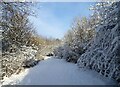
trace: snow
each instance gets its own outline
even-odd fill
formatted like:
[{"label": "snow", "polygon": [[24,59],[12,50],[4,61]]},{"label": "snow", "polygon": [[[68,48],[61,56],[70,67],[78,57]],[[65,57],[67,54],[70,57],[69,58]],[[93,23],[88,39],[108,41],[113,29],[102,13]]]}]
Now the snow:
[{"label": "snow", "polygon": [[112,42],[111,44],[113,45],[114,44],[119,41],[120,36],[116,37],[115,37]]},{"label": "snow", "polygon": [[49,56],[45,57],[44,55],[44,60],[46,60],[50,58],[52,57],[47,57]]},{"label": "snow", "polygon": [[26,70],[22,72],[19,74],[13,74],[10,78],[6,77],[5,76],[3,80],[2,83],[3,81],[2,85],[11,85],[20,84],[20,83],[27,74],[28,74],[29,70],[30,69],[26,69]]},{"label": "snow", "polygon": [[4,85],[12,84],[27,85],[108,85],[112,83],[115,83],[111,80],[110,80],[107,78],[101,76],[97,73],[93,71],[89,70],[87,70],[79,68],[78,67],[76,64],[67,62],[63,59],[59,59],[47,57],[46,56],[45,60],[40,61],[38,65],[32,68],[28,69],[27,69],[19,74],[20,75],[13,75],[9,78],[4,78],[3,86]]}]

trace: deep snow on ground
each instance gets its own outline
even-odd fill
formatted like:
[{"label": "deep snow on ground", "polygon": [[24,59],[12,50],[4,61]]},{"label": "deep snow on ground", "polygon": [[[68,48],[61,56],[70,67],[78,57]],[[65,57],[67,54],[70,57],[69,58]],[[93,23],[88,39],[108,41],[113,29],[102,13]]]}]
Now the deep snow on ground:
[{"label": "deep snow on ground", "polygon": [[112,82],[114,81],[107,79],[109,78],[105,78],[101,76],[97,73],[93,71],[89,70],[85,70],[85,69],[78,68],[78,66],[72,63],[69,63],[62,59],[48,58],[50,59],[46,58],[44,59],[46,60],[40,61],[38,65],[32,68],[26,70],[18,75],[13,75],[9,78],[5,78],[3,84],[3,85],[8,84],[12,84],[29,85],[109,85],[115,82]]}]

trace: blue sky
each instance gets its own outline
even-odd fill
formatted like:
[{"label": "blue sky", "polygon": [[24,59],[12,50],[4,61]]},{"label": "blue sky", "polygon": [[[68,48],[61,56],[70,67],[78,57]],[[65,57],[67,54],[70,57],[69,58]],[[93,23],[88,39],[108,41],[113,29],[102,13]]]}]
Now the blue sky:
[{"label": "blue sky", "polygon": [[50,37],[53,38],[62,38],[67,31],[67,30],[71,28],[70,27],[72,23],[74,18],[77,16],[83,17],[84,16],[89,17],[92,12],[92,11],[89,10],[90,5],[94,4],[92,3],[94,2],[39,2],[41,3],[37,3],[34,8],[35,12],[37,16],[35,17],[29,16],[30,20],[33,24],[36,29],[37,33],[40,35],[50,38]]}]

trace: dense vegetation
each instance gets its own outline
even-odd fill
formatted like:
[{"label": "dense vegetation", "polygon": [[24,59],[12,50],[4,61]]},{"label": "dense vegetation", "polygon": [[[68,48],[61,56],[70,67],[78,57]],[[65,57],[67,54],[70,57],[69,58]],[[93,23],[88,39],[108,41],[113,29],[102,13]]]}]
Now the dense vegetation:
[{"label": "dense vegetation", "polygon": [[24,61],[31,60],[39,60],[43,59],[41,55],[42,55],[42,52],[40,52],[44,49],[46,50],[51,49],[47,47],[58,43],[60,40],[53,39],[49,39],[41,36],[36,33],[35,29],[32,24],[30,22],[28,17],[31,16],[35,16],[35,14],[31,8],[35,4],[28,2],[30,3],[16,2],[1,2],[0,5],[0,10],[1,14],[0,25],[1,31],[0,31],[2,35],[1,38],[2,47],[1,47],[2,52],[1,56],[2,58],[0,59],[1,63],[2,72],[1,75],[2,75],[1,77],[5,76],[9,77],[10,76],[14,73],[19,73],[23,68],[22,66]]},{"label": "dense vegetation", "polygon": [[88,19],[86,18],[77,18],[77,20],[75,20],[72,26],[72,29],[65,35],[64,44],[61,46],[55,49],[54,54],[59,58],[63,58],[70,62],[70,61],[73,62],[77,63],[79,67],[91,69],[96,71],[102,75],[106,77],[112,78],[116,80],[119,84],[120,82],[120,54],[119,56],[120,50],[119,51],[120,45],[120,31],[119,27],[120,23],[119,16],[120,18],[120,2],[115,2],[109,1],[111,2],[104,2],[98,3],[94,6],[90,8],[90,9],[94,11],[93,15]]},{"label": "dense vegetation", "polygon": [[0,73],[3,76],[1,77],[5,76],[9,77],[10,76],[14,73],[18,73],[23,69],[22,64],[27,60],[33,59],[37,60],[41,60],[43,56],[44,56],[53,51],[54,55],[58,58],[62,58],[69,62],[74,62],[75,64],[76,62],[79,67],[86,68],[94,70],[104,76],[107,77],[115,79],[119,84],[120,82],[120,48],[120,27],[119,29],[120,21],[120,2],[114,2],[110,1],[112,2],[104,2],[98,3],[94,6],[89,8],[95,12],[88,18],[84,17],[80,18],[81,17],[76,17],[71,26],[71,28],[65,35],[62,41],[58,39],[49,39],[38,35],[30,22],[27,16],[34,15],[30,8],[33,4],[31,3],[20,3],[14,2],[16,3],[4,2],[0,3],[1,16],[0,21],[0,31],[2,35],[0,40],[2,44],[1,48],[2,48],[2,57],[0,61],[2,66],[2,73]]},{"label": "dense vegetation", "polygon": [[54,53],[55,55],[61,57],[59,58],[63,58],[67,60],[68,61],[77,62],[78,59],[80,55],[84,53],[87,48],[87,45],[91,40],[94,36],[95,35],[95,31],[93,27],[92,26],[92,19],[88,19],[85,17],[81,18],[81,19],[77,17],[74,21],[72,26],[71,31],[70,29],[64,37],[64,42],[63,46],[60,47],[54,51]]}]

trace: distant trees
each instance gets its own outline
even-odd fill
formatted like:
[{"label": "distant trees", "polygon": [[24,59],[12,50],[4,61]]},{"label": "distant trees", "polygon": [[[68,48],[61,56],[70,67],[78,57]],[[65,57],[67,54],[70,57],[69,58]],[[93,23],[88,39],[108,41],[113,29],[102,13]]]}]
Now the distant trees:
[{"label": "distant trees", "polygon": [[[59,57],[64,58],[68,61],[71,61],[76,62],[80,55],[84,53],[88,46],[87,45],[92,39],[93,38],[95,34],[94,29],[92,26],[92,22],[93,23],[91,19],[87,19],[86,17],[81,18],[81,19],[78,17],[76,17],[72,25],[70,30],[68,30],[68,31],[64,37],[64,44],[63,46],[58,48],[58,50],[56,49],[55,51],[55,55],[57,56],[58,55],[62,55]],[[56,52],[56,51],[60,51],[58,52]]]},{"label": "distant trees", "polygon": [[94,28],[90,25],[92,25],[90,20],[85,17],[81,18],[82,19],[78,18],[77,18],[75,22],[74,27],[72,29],[74,33],[74,39],[73,43],[75,46],[75,43],[78,47],[78,45],[82,47],[80,48],[84,48],[91,39],[93,38],[94,34]]}]

